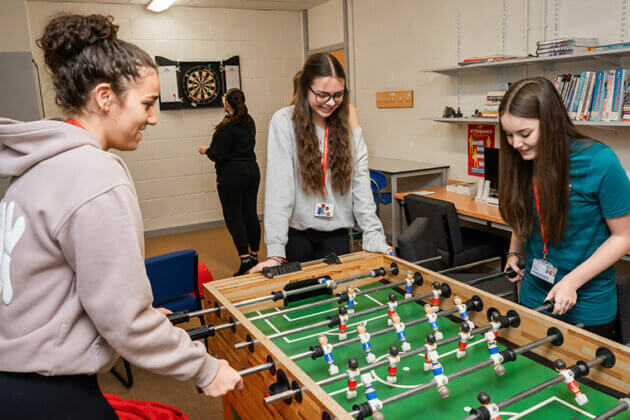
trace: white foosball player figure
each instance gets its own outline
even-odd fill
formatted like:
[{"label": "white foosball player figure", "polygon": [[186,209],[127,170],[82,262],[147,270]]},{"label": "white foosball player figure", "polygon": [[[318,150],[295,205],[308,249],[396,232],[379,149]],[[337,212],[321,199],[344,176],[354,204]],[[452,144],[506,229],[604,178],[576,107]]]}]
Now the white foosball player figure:
[{"label": "white foosball player figure", "polygon": [[428,371],[432,369],[432,361],[438,359],[437,347],[436,340],[434,334],[430,333],[426,337],[425,352],[425,356],[424,371]]},{"label": "white foosball player figure", "polygon": [[566,364],[562,360],[558,359],[554,361],[554,367],[560,376],[562,376],[570,391],[573,392],[576,401],[580,406],[586,404],[588,400],[587,396],[583,393],[581,391],[577,382],[576,382],[574,373],[569,369],[566,368]]},{"label": "white foosball player figure", "polygon": [[346,340],[347,338],[347,324],[348,320],[347,309],[344,305],[340,306],[338,310],[339,316],[339,339],[342,340]]},{"label": "white foosball player figure", "polygon": [[401,348],[403,352],[411,350],[411,346],[407,341],[405,330],[405,324],[401,320],[399,314],[393,314],[392,319],[394,328],[401,343]]},{"label": "white foosball player figure", "polygon": [[375,390],[371,383],[372,382],[372,378],[371,374],[367,373],[361,375],[361,380],[365,387],[365,394],[369,404],[372,409],[372,418],[376,420],[377,419],[383,420],[385,418],[380,411],[383,407],[382,402],[378,398]]},{"label": "white foosball player figure", "polygon": [[353,285],[349,285],[347,289],[348,300],[347,305],[347,313],[352,315],[355,311],[354,307],[355,305],[356,294],[355,289]]},{"label": "white foosball player figure", "polygon": [[396,309],[398,305],[398,303],[396,300],[396,296],[393,292],[388,295],[388,319],[387,323],[389,327],[393,325],[392,316],[396,313]]},{"label": "white foosball player figure", "polygon": [[412,297],[413,283],[414,285],[413,271],[409,270],[408,269],[405,281],[406,282],[405,287],[405,294],[403,298],[408,299]]},{"label": "white foosball player figure", "polygon": [[355,398],[357,395],[356,387],[357,389],[357,379],[359,376],[360,372],[358,368],[358,361],[354,358],[350,358],[348,361],[348,370],[346,371],[348,378],[348,383],[347,381],[348,389],[346,395],[348,400]]},{"label": "white foosball player figure", "polygon": [[366,355],[366,359],[368,363],[373,363],[376,359],[376,357],[372,351],[370,340],[370,334],[366,332],[366,328],[364,324],[357,325],[357,330],[361,343]]},{"label": "white foosball player figure", "polygon": [[497,336],[498,338],[498,331],[501,329],[500,314],[498,311],[496,311],[492,313],[490,321],[491,329],[496,339]]},{"label": "white foosball player figure", "polygon": [[494,371],[497,376],[503,376],[505,373],[505,368],[502,364],[503,360],[503,356],[499,352],[495,334],[493,331],[487,331],[484,335],[485,340],[486,338],[489,354],[490,352],[490,357],[494,364]]},{"label": "white foosball player figure", "polygon": [[440,287],[440,282],[436,281],[432,283],[433,288],[431,292],[432,296],[431,305],[433,309],[433,312],[437,312],[440,310],[439,305],[440,301],[440,297],[442,293]]},{"label": "white foosball player figure", "polygon": [[425,312],[429,322],[429,324],[435,336],[436,341],[439,341],[443,339],[443,334],[439,330],[439,326],[437,322],[437,315],[434,313],[432,305],[426,304],[424,307]]},{"label": "white foosball player figure", "polygon": [[456,355],[457,358],[460,359],[466,355],[466,351],[467,343],[472,337],[470,325],[466,322],[460,322],[460,332],[458,333],[459,337],[458,349]]},{"label": "white foosball player figure", "polygon": [[319,279],[319,283],[324,285],[328,288],[332,290],[334,290],[335,289],[337,285],[336,282],[329,277],[323,277]]},{"label": "white foosball player figure", "polygon": [[388,353],[388,363],[389,361],[387,383],[397,383],[397,366],[400,360],[399,352],[397,346],[393,344],[389,346]]},{"label": "white foosball player figure", "polygon": [[490,402],[490,398],[488,394],[484,392],[480,392],[477,398],[481,405],[483,405],[487,409],[490,414],[490,420],[501,420],[499,413],[500,409],[499,409],[498,405]]},{"label": "white foosball player figure", "polygon": [[446,386],[448,383],[448,379],[444,373],[442,366],[437,359],[432,360],[432,372],[434,376],[435,381],[439,396],[443,399],[447,399],[449,397],[450,393]]},{"label": "white foosball player figure", "polygon": [[453,297],[453,301],[458,310],[459,314],[463,321],[469,324],[470,329],[472,329],[476,327],[470,318],[470,317],[467,311],[467,307],[465,303],[463,303],[460,297],[456,295],[456,296]]},{"label": "white foosball player figure", "polygon": [[324,357],[329,367],[328,371],[331,376],[339,373],[339,369],[334,363],[334,358],[332,352],[333,348],[331,344],[328,343],[328,338],[324,335],[319,335],[319,341],[320,345],[324,353]]}]

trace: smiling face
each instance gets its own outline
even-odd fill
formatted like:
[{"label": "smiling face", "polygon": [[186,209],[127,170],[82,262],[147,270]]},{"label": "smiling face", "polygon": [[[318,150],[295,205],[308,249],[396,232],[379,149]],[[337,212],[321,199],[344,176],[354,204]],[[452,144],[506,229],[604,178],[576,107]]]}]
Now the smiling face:
[{"label": "smiling face", "polygon": [[157,121],[155,103],[159,97],[160,88],[158,76],[154,69],[145,68],[141,70],[141,76],[136,80],[130,82],[129,88],[112,102],[111,108],[103,122],[105,135],[105,150],[112,148],[118,150],[127,151],[136,150],[142,137],[142,131],[149,125],[155,125]]},{"label": "smiling face", "polygon": [[345,83],[343,79],[335,77],[326,76],[324,77],[316,77],[314,78],[307,94],[308,101],[311,111],[323,119],[327,119],[340,106],[344,99],[343,94],[345,90]]},{"label": "smiling face", "polygon": [[518,117],[506,112],[501,117],[501,126],[505,133],[508,144],[519,152],[523,160],[531,161],[535,159],[537,155],[537,147],[540,136],[540,120],[533,118],[526,118]]}]

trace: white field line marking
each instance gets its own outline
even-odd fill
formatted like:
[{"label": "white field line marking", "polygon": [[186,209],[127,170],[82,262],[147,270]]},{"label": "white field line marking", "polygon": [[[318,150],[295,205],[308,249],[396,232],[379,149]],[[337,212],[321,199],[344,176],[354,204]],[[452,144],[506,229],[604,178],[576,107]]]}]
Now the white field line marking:
[{"label": "white field line marking", "polygon": [[[322,335],[322,334],[329,335],[338,336],[338,329],[332,329],[327,331],[316,333],[302,337],[293,339],[289,339],[284,337],[285,342],[291,343]],[[348,325],[348,327],[354,326],[359,324],[363,324],[367,325],[370,321],[385,317],[387,317],[387,314],[383,314],[366,320],[356,322]],[[356,333],[356,330],[348,330],[347,333],[348,335]]]},{"label": "white field line marking", "polygon": [[554,395],[546,400],[520,413],[515,416],[510,418],[509,420],[516,420],[534,411],[543,406],[548,404],[554,400],[559,402],[589,418],[595,418],[595,416],[559,398]]}]

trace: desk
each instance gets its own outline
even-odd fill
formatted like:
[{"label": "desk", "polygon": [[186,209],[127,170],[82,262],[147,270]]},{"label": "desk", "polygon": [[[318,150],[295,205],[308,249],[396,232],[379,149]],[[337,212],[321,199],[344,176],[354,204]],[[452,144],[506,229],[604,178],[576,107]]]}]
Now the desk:
[{"label": "desk", "polygon": [[[402,178],[408,178],[434,174],[441,174],[441,185],[447,185],[449,165],[404,160],[370,156],[368,160],[370,169],[382,172],[390,178],[392,198],[398,193],[398,180]],[[397,247],[397,239],[399,232],[399,225],[402,226],[402,217],[399,206],[395,206],[395,200],[392,200],[391,206],[392,220],[392,246]]]},{"label": "desk", "polygon": [[[511,229],[502,218],[499,212],[498,206],[483,203],[475,200],[475,195],[469,196],[453,192],[447,191],[445,186],[441,187],[429,188],[417,191],[433,191],[434,193],[426,196],[428,197],[451,202],[455,205],[456,211],[460,219],[496,228],[511,231]],[[396,201],[402,202],[407,193],[398,193],[394,195]],[[621,259],[625,261],[630,261],[630,252]]]}]

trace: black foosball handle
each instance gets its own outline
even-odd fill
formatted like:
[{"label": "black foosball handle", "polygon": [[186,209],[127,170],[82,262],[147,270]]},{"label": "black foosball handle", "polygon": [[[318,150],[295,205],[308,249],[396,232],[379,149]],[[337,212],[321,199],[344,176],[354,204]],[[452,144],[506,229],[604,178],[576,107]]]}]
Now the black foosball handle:
[{"label": "black foosball handle", "polygon": [[262,271],[263,275],[270,279],[276,277],[274,276],[300,271],[302,270],[300,262],[292,262],[290,263],[282,264],[277,266],[269,267],[264,267]]},{"label": "black foosball handle", "polygon": [[167,315],[168,320],[173,324],[175,325],[181,323],[186,322],[190,320],[190,316],[187,314],[190,313],[186,310],[175,312],[174,313]]},{"label": "black foosball handle", "polygon": [[214,325],[209,324],[207,325],[203,325],[186,331],[193,341],[204,338],[214,336],[215,334],[215,329]]}]

